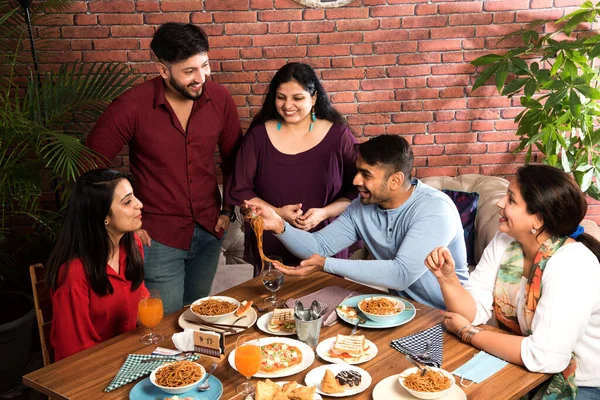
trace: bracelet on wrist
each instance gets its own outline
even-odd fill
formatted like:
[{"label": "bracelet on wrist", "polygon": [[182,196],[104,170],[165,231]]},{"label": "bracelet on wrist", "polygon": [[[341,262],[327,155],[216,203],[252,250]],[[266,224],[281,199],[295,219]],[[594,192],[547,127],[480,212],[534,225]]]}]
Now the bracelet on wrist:
[{"label": "bracelet on wrist", "polygon": [[469,326],[469,328],[462,333],[461,340],[467,344],[471,344],[472,338],[478,333],[482,331],[481,329],[473,326]]},{"label": "bracelet on wrist", "polygon": [[279,236],[283,234],[284,232],[285,234],[286,228],[286,223],[287,222],[283,221],[283,230],[279,233],[273,232],[274,237],[275,236]]},{"label": "bracelet on wrist", "polygon": [[472,324],[468,324],[464,326],[458,330],[457,335],[459,338],[462,337],[462,334],[464,330],[472,326],[470,325]]}]

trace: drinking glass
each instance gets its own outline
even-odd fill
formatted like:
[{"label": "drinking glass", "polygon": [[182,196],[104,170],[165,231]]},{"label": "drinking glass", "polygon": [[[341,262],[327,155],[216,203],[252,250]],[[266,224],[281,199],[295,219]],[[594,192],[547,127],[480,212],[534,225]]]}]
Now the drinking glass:
[{"label": "drinking glass", "polygon": [[236,369],[244,376],[247,378],[247,381],[241,384],[236,387],[236,392],[241,393],[248,392],[253,385],[249,383],[249,379],[260,370],[262,359],[260,341],[249,334],[241,334],[236,341],[236,347],[234,360]]},{"label": "drinking glass", "polygon": [[[265,266],[262,272],[261,277],[263,283],[266,288],[271,291],[271,296],[264,299],[264,304],[269,306],[273,306],[277,305],[276,291],[283,285],[284,281],[284,277],[283,273],[275,268],[271,262],[265,262]],[[283,263],[281,257],[277,256],[269,256],[270,259]]]},{"label": "drinking glass", "polygon": [[140,338],[140,341],[145,344],[154,344],[162,342],[164,338],[162,335],[154,333],[153,329],[159,325],[163,317],[163,305],[158,290],[154,289],[149,289],[149,295],[141,299],[138,305],[138,321],[144,326],[150,329],[150,333],[145,335]]}]

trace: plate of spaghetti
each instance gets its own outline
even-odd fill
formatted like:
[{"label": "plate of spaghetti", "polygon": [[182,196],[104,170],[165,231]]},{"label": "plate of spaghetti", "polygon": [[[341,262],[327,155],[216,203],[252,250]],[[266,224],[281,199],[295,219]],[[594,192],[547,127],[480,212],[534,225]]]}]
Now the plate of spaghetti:
[{"label": "plate of spaghetti", "polygon": [[217,323],[234,314],[238,309],[240,305],[240,302],[233,298],[225,296],[210,296],[194,301],[190,307],[191,312],[205,322],[213,323]]},{"label": "plate of spaghetti", "polygon": [[129,400],[142,400],[171,399],[176,397],[181,400],[185,399],[200,400],[217,400],[221,398],[223,393],[223,386],[219,379],[212,375],[207,379],[210,385],[210,389],[204,392],[197,391],[196,386],[192,385],[191,389],[186,392],[175,395],[167,394],[152,383],[148,377],[140,381],[133,387],[129,393]]},{"label": "plate of spaghetti", "polygon": [[203,366],[192,361],[186,360],[182,361],[164,364],[151,372],[150,377],[150,381],[161,390],[169,394],[179,394],[187,392],[199,383],[205,375],[205,370]]},{"label": "plate of spaghetti", "polygon": [[[400,378],[405,376],[408,370],[402,373],[387,377],[380,381],[373,389],[372,396],[373,400],[413,400],[417,397],[414,396],[400,384]],[[465,392],[456,384],[452,386],[445,393],[439,394],[434,392],[429,394],[434,396],[440,400],[468,400]]]},{"label": "plate of spaghetti", "polygon": [[418,398],[428,400],[437,399],[446,395],[455,384],[455,380],[452,374],[442,369],[429,367],[424,375],[418,368],[414,367],[404,371],[398,378],[399,384],[412,395]]},{"label": "plate of spaghetti", "polygon": [[[358,313],[357,316],[362,319],[358,326],[366,328],[375,328],[379,329],[400,326],[412,320],[416,314],[416,308],[408,301],[401,298],[388,295],[368,294],[351,297],[343,301],[336,309],[339,318],[352,325],[356,324],[356,318],[350,315],[354,315],[342,310],[354,309]],[[374,311],[370,306],[376,306],[373,300],[384,299],[395,304],[394,308],[389,308],[389,311],[402,309],[402,311],[387,315],[367,314],[361,307],[365,305],[369,306],[370,311]],[[386,312],[387,308],[382,308],[381,311],[377,310],[377,312]]]},{"label": "plate of spaghetti", "polygon": [[404,311],[405,307],[404,303],[398,298],[383,296],[374,296],[365,298],[359,301],[358,306],[359,310],[368,318],[373,321],[383,323],[387,322],[390,318],[394,318]]}]

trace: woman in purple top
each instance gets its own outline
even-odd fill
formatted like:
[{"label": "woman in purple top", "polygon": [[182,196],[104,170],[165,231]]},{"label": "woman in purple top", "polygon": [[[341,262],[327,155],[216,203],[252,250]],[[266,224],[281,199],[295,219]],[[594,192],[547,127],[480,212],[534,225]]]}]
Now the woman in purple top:
[{"label": "woman in purple top", "polygon": [[[332,105],[314,70],[306,63],[289,63],[282,67],[274,76],[269,86],[263,105],[243,139],[225,200],[230,204],[242,205],[244,200],[258,201],[275,209],[278,214],[293,226],[308,231],[318,231],[343,212],[357,193],[352,183],[356,170],[355,139],[342,116]],[[265,255],[279,255],[286,265],[297,265],[299,260],[288,251],[271,232],[264,232],[263,247]],[[247,224],[245,231],[245,259],[255,265],[255,276],[261,267],[255,236]],[[337,256],[347,257],[347,250]]]}]

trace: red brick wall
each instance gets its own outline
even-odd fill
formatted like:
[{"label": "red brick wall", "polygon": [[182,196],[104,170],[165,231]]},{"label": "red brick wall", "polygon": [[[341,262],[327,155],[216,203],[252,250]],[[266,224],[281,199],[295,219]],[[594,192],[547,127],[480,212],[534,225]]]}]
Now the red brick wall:
[{"label": "red brick wall", "polygon": [[309,9],[290,0],[142,0],[79,1],[67,13],[57,15],[55,21],[41,36],[51,39],[52,51],[41,51],[40,60],[53,69],[53,63],[77,60],[92,61],[123,61],[138,69],[143,76],[156,73],[148,46],[156,26],[169,21],[190,22],[202,26],[210,36],[211,50],[209,54],[214,79],[227,87],[234,97],[245,127],[260,104],[267,84],[276,70],[288,61],[304,61],[315,67],[335,105],[347,118],[357,136],[361,139],[380,134],[401,134],[414,145],[416,173],[417,177],[474,173],[510,176],[523,161],[523,154],[514,155],[509,151],[516,147],[514,117],[518,112],[518,99],[511,100],[498,95],[493,86],[483,87],[473,94],[470,89],[476,77],[475,68],[468,63],[478,56],[515,44],[509,41],[496,45],[500,36],[516,30],[535,19],[555,19],[576,8],[584,0],[493,0],[489,1],[359,0],[339,9]]}]

